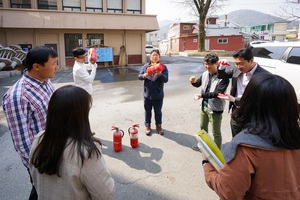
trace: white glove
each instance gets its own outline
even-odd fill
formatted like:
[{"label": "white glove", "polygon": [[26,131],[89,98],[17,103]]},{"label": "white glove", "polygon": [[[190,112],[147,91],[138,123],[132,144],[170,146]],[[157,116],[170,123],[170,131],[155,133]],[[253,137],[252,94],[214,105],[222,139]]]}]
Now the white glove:
[{"label": "white glove", "polygon": [[231,95],[229,94],[225,94],[219,93],[217,97],[221,99],[227,100],[231,102],[235,102],[235,98]]},{"label": "white glove", "polygon": [[219,70],[223,70],[227,67],[225,66],[230,66],[230,63],[225,59],[221,59],[223,60],[219,60],[217,63],[219,64]]},{"label": "white glove", "polygon": [[93,63],[95,64],[92,64],[92,69],[95,70],[96,70],[98,66],[97,63]]}]

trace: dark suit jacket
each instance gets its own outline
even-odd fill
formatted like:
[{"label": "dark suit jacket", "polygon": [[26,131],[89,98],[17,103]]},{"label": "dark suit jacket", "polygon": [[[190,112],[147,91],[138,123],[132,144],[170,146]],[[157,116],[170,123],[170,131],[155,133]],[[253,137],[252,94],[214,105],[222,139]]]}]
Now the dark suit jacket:
[{"label": "dark suit jacket", "polygon": [[[223,70],[219,70],[218,68],[218,73],[217,77],[220,79],[229,78],[231,78],[231,85],[230,96],[231,94],[234,98],[237,92],[237,81],[238,77],[241,73],[241,72],[238,68],[234,66],[235,67],[231,70],[225,70],[226,68]],[[258,73],[271,73],[261,67],[259,66],[261,65],[257,64],[257,67],[252,76],[253,76]],[[240,100],[241,99],[236,97],[234,103],[232,102],[229,103],[229,111],[234,106],[235,108],[238,104]]]}]

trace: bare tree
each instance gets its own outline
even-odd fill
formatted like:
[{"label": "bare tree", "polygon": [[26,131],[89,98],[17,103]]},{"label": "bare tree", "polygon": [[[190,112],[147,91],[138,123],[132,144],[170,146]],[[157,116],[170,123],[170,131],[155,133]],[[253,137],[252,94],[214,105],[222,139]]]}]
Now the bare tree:
[{"label": "bare tree", "polygon": [[198,26],[199,24],[198,31],[198,51],[204,51],[205,49],[205,21],[208,15],[215,12],[216,11],[221,9],[221,6],[224,6],[225,1],[226,2],[230,0],[178,0],[175,2],[186,7],[187,8],[191,9],[194,13],[195,17],[196,15],[198,19]]},{"label": "bare tree", "polygon": [[300,19],[300,0],[286,0],[286,3],[282,6],[281,6],[279,10],[276,14],[281,17],[290,20],[296,20]]}]

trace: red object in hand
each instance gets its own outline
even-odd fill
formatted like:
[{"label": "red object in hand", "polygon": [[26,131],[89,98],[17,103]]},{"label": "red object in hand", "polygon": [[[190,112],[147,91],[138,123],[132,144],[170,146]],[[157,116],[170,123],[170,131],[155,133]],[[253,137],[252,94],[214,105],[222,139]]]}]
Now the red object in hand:
[{"label": "red object in hand", "polygon": [[218,93],[218,97],[228,97],[226,94]]},{"label": "red object in hand", "polygon": [[97,55],[96,50],[95,48],[90,48],[88,51],[88,56],[89,62],[93,64],[96,63],[97,59]]},{"label": "red object in hand", "polygon": [[159,63],[157,64],[147,68],[147,74],[150,75],[154,74],[159,71],[163,71],[164,70],[164,66],[163,63]]},{"label": "red object in hand", "polygon": [[221,60],[217,62],[217,64],[225,66],[230,66],[230,63],[227,61],[225,60]]}]

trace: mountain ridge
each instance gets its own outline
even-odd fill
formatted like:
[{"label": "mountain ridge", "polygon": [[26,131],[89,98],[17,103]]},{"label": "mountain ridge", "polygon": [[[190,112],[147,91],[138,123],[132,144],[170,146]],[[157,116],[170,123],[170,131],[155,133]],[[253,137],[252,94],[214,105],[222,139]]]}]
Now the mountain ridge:
[{"label": "mountain ridge", "polygon": [[[228,20],[237,24],[241,26],[241,27],[246,26],[252,26],[271,23],[278,22],[283,22],[290,21],[279,17],[254,10],[248,9],[242,9],[240,10],[233,11],[227,14],[227,18]],[[171,24],[175,23],[177,21],[169,20],[163,20],[158,22],[160,30],[157,31],[161,37],[163,39],[167,39],[168,28],[169,28]],[[293,21],[288,24],[288,29],[290,29],[295,28],[293,27],[299,28],[299,21]],[[225,19],[225,15],[220,15],[218,16],[220,20]],[[197,19],[196,21],[187,21],[190,23],[198,23]]]},{"label": "mountain ridge", "polygon": [[[279,17],[273,16],[275,15],[266,14],[262,12],[248,9],[243,9],[239,10],[233,11],[227,14],[227,19],[228,19],[242,26],[251,26],[265,24],[277,22],[285,22],[289,20],[287,20]],[[224,15],[220,16],[218,18],[223,17],[224,19],[225,15]]]},{"label": "mountain ridge", "polygon": [[[285,19],[268,14],[259,11],[248,9],[243,9],[239,10],[233,11],[227,14],[227,19],[232,21],[240,25],[241,26],[248,26],[272,23],[277,22],[283,22],[290,21]],[[168,20],[163,20],[159,22],[159,27],[162,28],[166,26],[170,26],[171,24],[175,22],[176,21]],[[291,26],[299,26],[299,21],[296,21],[292,22],[292,21],[289,23],[293,25]],[[218,15],[219,19],[225,19],[225,15]],[[197,23],[197,21],[188,21],[190,22]]]}]

